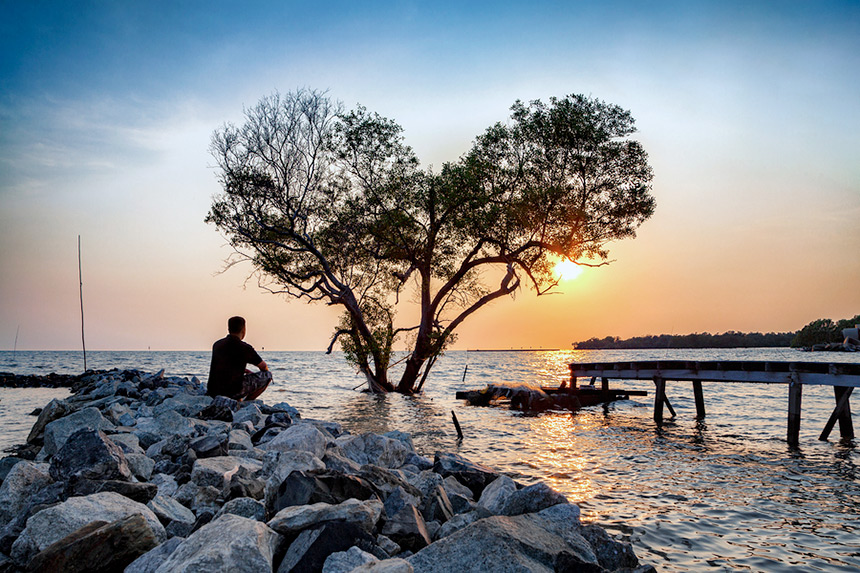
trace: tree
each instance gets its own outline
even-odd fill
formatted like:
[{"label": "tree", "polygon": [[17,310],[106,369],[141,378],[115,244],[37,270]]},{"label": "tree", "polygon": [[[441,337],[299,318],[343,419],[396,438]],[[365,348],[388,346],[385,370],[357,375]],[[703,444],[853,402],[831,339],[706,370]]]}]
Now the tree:
[{"label": "tree", "polygon": [[[218,164],[222,193],[215,197],[206,221],[215,224],[228,238],[239,260],[251,261],[264,288],[293,297],[340,306],[345,310],[327,351],[339,340],[347,358],[365,375],[372,391],[419,392],[434,362],[454,339],[456,327],[479,309],[528,285],[541,295],[558,285],[551,268],[559,257],[590,266],[607,264],[609,241],[634,236],[636,228],[653,213],[656,204],[650,193],[652,173],[643,147],[628,137],[635,131],[633,117],[620,107],[580,95],[513,105],[511,123],[491,126],[458,161],[444,164],[438,172],[421,168],[413,150],[404,143],[401,126],[360,106],[349,112],[322,92],[301,90],[284,95],[273,94],[246,111],[243,126],[225,125],[213,134],[211,150]],[[408,289],[420,309],[418,325],[395,327],[395,310]],[[393,343],[406,335],[410,351],[397,385],[388,379]],[[488,286],[487,275],[498,278]]]}]

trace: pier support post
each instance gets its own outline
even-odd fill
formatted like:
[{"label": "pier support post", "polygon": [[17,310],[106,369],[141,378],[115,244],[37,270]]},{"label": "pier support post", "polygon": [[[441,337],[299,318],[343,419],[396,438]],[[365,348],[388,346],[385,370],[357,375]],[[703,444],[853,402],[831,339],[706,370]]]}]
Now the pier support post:
[{"label": "pier support post", "polygon": [[658,426],[662,424],[663,418],[663,407],[665,399],[665,379],[656,376],[653,378],[656,388],[655,392],[654,413],[654,420]]},{"label": "pier support post", "polygon": [[705,411],[703,395],[702,382],[699,380],[692,381],[697,414],[696,418],[700,420],[705,418]]},{"label": "pier support post", "polygon": [[659,376],[654,376],[653,379],[656,387],[655,396],[654,419],[658,425],[662,424],[663,418],[663,406],[665,405],[668,409],[672,417],[677,416],[666,394],[666,390],[665,379]]},{"label": "pier support post", "polygon": [[801,416],[802,385],[797,379],[796,373],[792,373],[792,380],[789,385],[789,398],[788,417],[787,440],[789,445],[796,446],[799,444],[799,435]]},{"label": "pier support post", "polygon": [[849,399],[854,389],[853,387],[834,386],[834,390],[836,402],[836,406],[818,440],[826,441],[836,422],[838,420],[840,428],[840,434],[843,439],[851,439],[855,437],[851,415]]}]

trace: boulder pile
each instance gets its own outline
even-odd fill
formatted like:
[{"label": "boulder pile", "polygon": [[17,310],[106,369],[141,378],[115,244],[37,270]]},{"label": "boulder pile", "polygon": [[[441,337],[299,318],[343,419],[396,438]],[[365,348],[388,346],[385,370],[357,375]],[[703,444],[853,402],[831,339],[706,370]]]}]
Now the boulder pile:
[{"label": "boulder pile", "polygon": [[70,398],[52,401],[41,410],[25,445],[0,461],[0,571],[125,571],[129,573],[202,571],[389,572],[481,571],[506,572],[577,571],[654,571],[651,566],[640,566],[629,544],[613,540],[600,526],[580,524],[579,508],[543,483],[524,486],[490,468],[451,453],[436,453],[432,460],[415,452],[408,433],[351,435],[335,423],[305,419],[287,403],[242,402],[205,396],[205,386],[197,380],[117,370],[90,374],[75,382]]}]

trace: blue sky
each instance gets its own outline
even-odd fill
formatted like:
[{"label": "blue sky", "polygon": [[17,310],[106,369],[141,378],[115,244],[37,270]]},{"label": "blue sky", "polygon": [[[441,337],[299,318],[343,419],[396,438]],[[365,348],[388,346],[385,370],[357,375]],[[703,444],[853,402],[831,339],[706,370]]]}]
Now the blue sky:
[{"label": "blue sky", "polygon": [[249,317],[249,338],[259,346],[283,349],[324,349],[335,322],[334,312],[261,294],[253,282],[242,288],[249,268],[217,273],[228,253],[221,236],[202,221],[218,185],[207,149],[212,131],[267,94],[303,86],[325,89],[349,106],[359,103],[399,122],[425,165],[455,160],[488,125],[505,120],[512,102],[582,92],[631,109],[655,171],[656,213],[636,238],[613,247],[614,264],[564,285],[564,295],[501,302],[463,326],[459,346],[568,346],[572,341],[595,336],[726,330],[793,330],[818,317],[844,318],[860,312],[860,161],[860,2],[483,2],[479,3],[357,2],[302,3],[294,2],[0,2],[0,348],[10,347],[20,325],[19,348],[75,348],[79,335],[76,236],[82,234],[88,337],[92,348],[205,348],[222,330],[225,317],[239,312]]}]

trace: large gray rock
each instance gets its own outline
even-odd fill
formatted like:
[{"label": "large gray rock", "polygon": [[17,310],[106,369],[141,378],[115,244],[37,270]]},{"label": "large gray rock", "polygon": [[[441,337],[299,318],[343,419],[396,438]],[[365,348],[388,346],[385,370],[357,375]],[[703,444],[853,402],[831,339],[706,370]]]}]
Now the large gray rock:
[{"label": "large gray rock", "polygon": [[108,439],[102,431],[84,428],[70,435],[63,446],[57,451],[51,460],[50,471],[52,477],[57,481],[68,480],[74,477],[95,480],[119,480],[128,481],[132,479],[132,474],[121,448]]},{"label": "large gray rock", "polygon": [[288,451],[305,451],[311,453],[318,459],[324,457],[326,448],[329,438],[314,425],[309,423],[295,424],[287,428],[271,440],[260,446],[263,450],[287,452]]},{"label": "large gray rock", "polygon": [[196,520],[195,514],[189,509],[180,503],[174,498],[161,495],[157,495],[147,503],[147,507],[153,512],[162,524],[167,525],[171,522],[176,521],[183,523],[193,524]]},{"label": "large gray rock", "polygon": [[159,544],[155,533],[142,515],[136,514],[118,520],[112,523],[97,521],[83,527],[49,546],[35,556],[28,565],[28,570],[46,573],[90,573],[120,571],[137,558],[151,550]]},{"label": "large gray rock", "polygon": [[241,458],[233,456],[220,456],[195,460],[190,479],[200,486],[212,486],[219,489],[224,489],[228,488],[234,475],[243,467],[253,474],[260,471],[263,467],[263,463],[249,458]]},{"label": "large gray rock", "polygon": [[126,453],[125,458],[132,475],[139,480],[144,481],[149,481],[151,477],[156,463],[150,458],[144,454],[140,453]]},{"label": "large gray rock", "polygon": [[105,418],[97,408],[88,407],[48,423],[45,427],[44,434],[44,455],[53,455],[62,447],[70,436],[81,429],[100,430],[111,430],[115,427]]},{"label": "large gray rock", "polygon": [[537,512],[557,504],[567,504],[569,503],[565,496],[554,490],[542,481],[535,484],[516,491],[510,494],[505,501],[502,509],[501,514],[510,516],[523,514]]},{"label": "large gray rock", "polygon": [[413,452],[404,441],[375,434],[363,434],[361,435],[348,435],[337,438],[336,443],[342,450],[345,456],[359,464],[372,464],[387,468],[398,468],[403,465],[407,456]]},{"label": "large gray rock", "polygon": [[434,457],[434,463],[433,470],[444,478],[452,476],[471,490],[476,499],[479,499],[484,488],[500,475],[491,468],[471,461],[457,454],[437,452]]},{"label": "large gray rock", "polygon": [[261,522],[230,514],[225,514],[200,528],[179,545],[165,561],[157,569],[157,573],[186,573],[210,571],[229,571],[233,573],[257,573],[261,571],[271,571],[273,567],[273,557],[280,539],[278,534]]},{"label": "large gray rock", "polygon": [[478,506],[482,507],[491,513],[497,515],[502,514],[508,499],[517,489],[516,483],[510,478],[506,476],[501,476],[486,486],[478,502]]},{"label": "large gray rock", "polygon": [[346,573],[350,572],[357,567],[367,563],[371,563],[379,560],[373,555],[360,549],[359,547],[354,546],[345,551],[335,552],[329,555],[326,559],[322,569],[322,573]]},{"label": "large gray rock", "polygon": [[286,554],[278,569],[278,573],[315,573],[321,571],[327,558],[333,553],[344,551],[355,546],[365,551],[374,549],[373,538],[364,530],[352,523],[344,522],[328,522],[303,530],[290,545]]},{"label": "large gray rock", "polygon": [[366,563],[353,569],[350,573],[413,573],[414,569],[408,561],[400,558],[395,558],[391,559],[385,559],[373,562]]},{"label": "large gray rock", "polygon": [[139,557],[126,567],[123,573],[154,573],[157,569],[173,552],[184,540],[182,537],[173,537],[146,553]]},{"label": "large gray rock", "polygon": [[152,409],[156,417],[163,413],[171,410],[179,414],[184,417],[193,417],[207,406],[211,404],[213,398],[206,396],[192,395],[183,392],[171,397],[167,398],[158,405]]},{"label": "large gray rock", "polygon": [[103,492],[81,497],[73,497],[61,503],[38,512],[29,518],[25,529],[12,546],[12,557],[17,561],[26,562],[34,555],[69,534],[94,521],[104,521],[109,523],[138,513],[145,518],[159,542],[166,538],[165,530],[153,512],[144,505],[113,492]]},{"label": "large gray rock", "polygon": [[431,536],[421,513],[413,504],[406,503],[394,515],[387,515],[388,518],[381,532],[384,535],[390,538],[397,543],[404,549],[415,552],[425,547],[431,543]]},{"label": "large gray rock", "polygon": [[247,497],[242,497],[229,500],[216,514],[215,519],[227,513],[260,521],[265,521],[266,517],[266,509],[263,503],[255,499]]},{"label": "large gray rock", "polygon": [[49,464],[20,461],[11,468],[0,488],[0,528],[13,519],[26,507],[32,495],[36,492],[54,481],[49,474]]},{"label": "large gray rock", "polygon": [[314,525],[331,521],[337,521],[355,524],[365,531],[371,532],[382,514],[383,504],[379,500],[373,499],[362,501],[354,499],[349,499],[337,505],[319,503],[308,505],[287,507],[276,514],[268,523],[269,527],[283,535],[289,536]]},{"label": "large gray rock", "polygon": [[315,470],[323,470],[327,468],[320,458],[307,451],[274,451],[266,454],[263,470],[260,475],[266,477],[266,488],[265,498],[270,507],[275,498],[280,484],[294,471],[309,472]]},{"label": "large gray rock", "polygon": [[554,573],[557,558],[563,554],[579,563],[591,565],[593,570],[599,570],[596,556],[587,541],[572,531],[566,538],[544,528],[542,519],[534,515],[521,515],[516,517],[495,516],[480,520],[426,547],[407,559],[418,573],[446,573],[450,571],[483,573],[490,570],[496,573]]},{"label": "large gray rock", "polygon": [[47,424],[64,416],[70,412],[70,406],[65,400],[53,399],[41,411],[26,440],[29,443],[40,443],[43,439],[43,434]]},{"label": "large gray rock", "polygon": [[630,544],[619,542],[611,538],[604,529],[596,525],[590,525],[580,528],[581,535],[590,543],[596,554],[599,563],[604,569],[612,571],[624,568],[634,568],[638,566],[639,562]]}]

